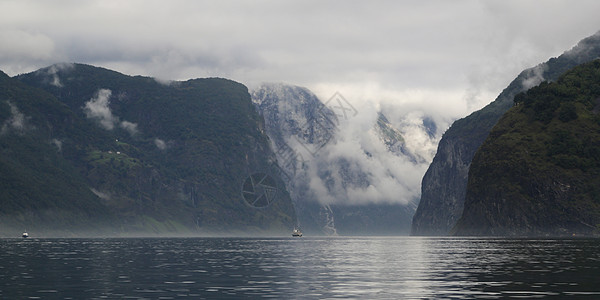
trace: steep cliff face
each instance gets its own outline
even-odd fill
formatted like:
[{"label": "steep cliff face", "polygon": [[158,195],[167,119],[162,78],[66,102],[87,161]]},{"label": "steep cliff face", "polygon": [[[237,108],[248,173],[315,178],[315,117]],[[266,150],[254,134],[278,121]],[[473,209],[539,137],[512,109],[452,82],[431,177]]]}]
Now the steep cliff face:
[{"label": "steep cliff face", "polygon": [[[91,204],[80,206],[78,211],[91,215],[103,213],[112,218],[105,224],[90,222],[99,234],[149,234],[272,233],[287,234],[296,222],[292,203],[278,174],[275,155],[271,150],[268,138],[262,131],[263,121],[255,110],[246,87],[230,80],[214,78],[164,84],[147,77],[125,75],[106,69],[77,64],[59,64],[10,79],[0,105],[3,109],[0,121],[12,125],[12,118],[27,120],[32,129],[15,131],[8,124],[0,138],[5,154],[2,158],[17,171],[20,164],[36,179],[35,161],[42,161],[49,166],[48,178],[72,178],[73,188],[62,182],[64,198],[57,209],[79,201],[78,197],[89,200]],[[0,209],[2,220],[39,231],[55,227],[57,220],[68,220],[70,215],[56,213],[50,221],[44,223],[43,210],[39,204],[47,202],[41,187],[35,180],[17,186],[11,185],[11,193],[18,194],[33,190],[38,192],[27,197],[3,198],[7,205]],[[63,227],[59,230],[82,231],[80,226]],[[2,173],[8,179],[19,173]],[[35,90],[44,97],[30,97]],[[13,86],[22,86],[21,90],[14,91]],[[13,151],[26,148],[32,151]]]},{"label": "steep cliff face", "polygon": [[252,100],[258,111],[265,119],[265,132],[270,138],[272,146],[282,171],[282,176],[289,191],[298,217],[298,224],[306,234],[336,234],[333,212],[330,207],[321,205],[315,195],[310,192],[310,179],[306,171],[307,163],[328,143],[332,141],[337,131],[338,117],[306,88],[281,84],[264,84],[259,88],[251,92]]},{"label": "steep cliff face", "polygon": [[[356,202],[348,203],[347,195],[353,191],[367,188],[373,183],[373,177],[368,167],[357,163],[356,158],[365,159],[377,159],[377,153],[371,155],[366,148],[358,146],[354,155],[331,156],[333,149],[341,149],[337,143],[340,138],[340,121],[335,113],[307,89],[283,84],[266,84],[252,92],[252,98],[258,110],[265,118],[265,130],[271,139],[279,163],[282,167],[287,186],[294,202],[299,222],[304,231],[311,234],[343,235],[364,234],[406,234],[410,225],[410,219],[415,207],[409,204],[373,203],[373,199],[360,199]],[[381,151],[390,155],[401,156],[411,161],[421,159],[406,151],[401,133],[392,126],[382,113],[369,126],[368,133],[380,147],[377,151]]]},{"label": "steep cliff face", "polygon": [[454,230],[456,235],[561,236],[600,234],[600,151],[600,59],[577,67],[561,76],[555,83],[545,83],[515,97],[515,105],[498,122],[475,155],[471,164],[463,213]]},{"label": "steep cliff face", "polygon": [[455,224],[462,213],[466,192],[468,174],[471,162],[476,151],[487,137],[491,129],[505,112],[512,106],[514,95],[527,90],[545,80],[553,81],[557,79],[562,73],[575,66],[595,59],[600,56],[600,32],[581,41],[572,49],[559,56],[537,66],[521,72],[497,98],[494,102],[464,118],[456,121],[446,132],[440,141],[436,155],[422,181],[422,190],[420,202],[412,222],[411,234],[416,235],[446,235]]}]

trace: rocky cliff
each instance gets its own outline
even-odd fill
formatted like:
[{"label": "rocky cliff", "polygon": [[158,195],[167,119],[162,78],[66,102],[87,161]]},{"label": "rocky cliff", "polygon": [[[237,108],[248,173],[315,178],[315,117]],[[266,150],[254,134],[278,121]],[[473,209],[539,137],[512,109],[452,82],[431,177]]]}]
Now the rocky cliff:
[{"label": "rocky cliff", "polygon": [[416,235],[446,235],[456,223],[463,210],[466,192],[468,173],[474,155],[498,120],[513,104],[513,99],[516,94],[527,90],[545,80],[553,81],[570,68],[600,57],[600,32],[581,41],[572,49],[559,56],[539,65],[521,72],[497,98],[492,103],[464,118],[456,121],[445,133],[439,143],[437,152],[422,181],[421,198],[412,222],[411,234]]},{"label": "rocky cliff", "polygon": [[595,235],[600,233],[600,144],[600,60],[578,66],[551,83],[544,83],[515,97],[515,106],[502,116],[474,156],[470,169],[463,214],[453,231],[457,235],[552,236]]},{"label": "rocky cliff", "polygon": [[[351,203],[348,195],[370,187],[378,189],[377,182],[368,166],[359,164],[365,160],[380,160],[379,154],[401,157],[407,161],[415,161],[419,158],[406,151],[401,133],[393,127],[383,114],[379,113],[363,134],[372,138],[371,142],[380,146],[375,151],[354,142],[345,146],[339,144],[344,126],[350,126],[328,106],[323,103],[311,92],[305,88],[281,84],[266,84],[252,92],[252,98],[258,110],[265,118],[265,131],[270,137],[279,162],[284,172],[287,186],[295,205],[300,225],[304,231],[313,234],[340,234],[344,235],[369,234],[407,234],[411,217],[415,207],[412,203],[389,203],[382,195],[375,199],[361,198]],[[351,155],[333,155],[343,148],[347,149],[354,146],[357,151]]]}]

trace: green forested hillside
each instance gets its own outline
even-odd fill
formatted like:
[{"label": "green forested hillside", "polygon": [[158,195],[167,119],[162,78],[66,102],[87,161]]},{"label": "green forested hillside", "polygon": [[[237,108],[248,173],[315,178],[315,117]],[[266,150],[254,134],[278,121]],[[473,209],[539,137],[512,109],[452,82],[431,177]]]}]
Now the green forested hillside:
[{"label": "green forested hillside", "polygon": [[76,168],[62,157],[61,151],[51,137],[55,134],[65,134],[70,130],[70,136],[97,139],[99,143],[107,142],[108,138],[78,119],[68,108],[51,95],[40,90],[32,88],[1,73],[0,78],[0,191],[0,213],[2,217],[3,231],[11,230],[22,230],[26,227],[38,227],[29,221],[35,219],[38,224],[52,224],[58,230],[64,230],[76,226],[85,229],[90,229],[89,223],[103,224],[114,221],[113,216],[88,187],[84,179],[77,175]]},{"label": "green forested hillside", "polygon": [[527,92],[517,95],[514,100],[515,105],[500,119],[474,157],[470,171],[464,212],[455,230],[456,234],[499,235],[547,235],[598,234],[600,229],[600,61],[596,60],[570,70],[553,83],[545,82]]},{"label": "green forested hillside", "polygon": [[413,235],[447,235],[451,229],[455,226],[463,211],[469,171],[472,160],[476,152],[485,140],[493,127],[507,110],[512,107],[514,96],[535,86],[542,81],[555,81],[561,74],[578,65],[592,61],[600,57],[600,32],[580,41],[576,46],[560,55],[536,66],[523,71],[505,88],[495,100],[481,109],[464,118],[455,121],[452,125],[444,134],[438,145],[438,149],[434,158],[422,181],[422,188],[421,199],[413,220],[411,231]]},{"label": "green forested hillside", "polygon": [[[89,230],[104,234],[182,234],[287,232],[295,223],[295,215],[288,195],[280,184],[273,203],[265,208],[251,207],[242,196],[242,184],[252,173],[261,172],[272,175],[278,183],[277,168],[268,140],[261,130],[263,121],[254,110],[246,87],[230,80],[216,78],[191,80],[183,82],[160,83],[151,78],[127,76],[110,70],[79,64],[59,64],[14,78],[3,76],[2,96],[0,100],[0,122],[11,124],[15,109],[23,116],[26,126],[19,129],[10,125],[0,138],[3,152],[11,154],[2,156],[2,201],[10,204],[0,209],[1,219],[6,228],[15,225],[51,232],[75,232]],[[57,213],[45,206],[56,207]],[[87,230],[80,224],[89,224]]]}]

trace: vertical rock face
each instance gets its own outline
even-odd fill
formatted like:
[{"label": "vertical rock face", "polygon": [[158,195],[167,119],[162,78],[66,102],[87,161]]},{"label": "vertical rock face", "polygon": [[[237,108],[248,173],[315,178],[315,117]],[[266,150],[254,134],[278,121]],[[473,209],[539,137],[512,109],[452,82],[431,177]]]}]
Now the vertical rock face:
[{"label": "vertical rock face", "polygon": [[456,121],[444,134],[438,146],[438,150],[431,164],[422,181],[422,190],[420,202],[412,222],[411,235],[447,235],[462,214],[466,192],[468,174],[471,162],[476,151],[487,137],[489,132],[499,119],[513,104],[514,96],[535,86],[545,80],[552,81],[557,79],[562,73],[575,66],[595,59],[600,56],[600,33],[595,34],[581,41],[572,49],[559,56],[537,66],[521,72],[497,98],[494,102],[464,118]]},{"label": "vertical rock face", "polygon": [[[307,89],[299,87],[280,84],[266,84],[252,92],[253,102],[265,120],[265,131],[269,136],[286,180],[286,184],[294,202],[300,225],[304,231],[313,234],[333,235],[338,234],[407,234],[415,206],[410,204],[376,203],[372,200],[361,203],[348,203],[348,195],[354,190],[367,189],[372,185],[373,177],[367,167],[355,161],[357,155],[364,161],[376,159],[377,153],[372,154],[363,147],[358,147],[354,156],[331,156],[332,147],[340,147],[336,143],[340,134],[339,121],[336,114]],[[385,116],[379,114],[368,134],[380,147],[375,150],[384,152],[388,155],[405,157],[406,161],[414,161],[422,159],[412,155],[404,148],[404,141],[400,132],[391,126]],[[315,185],[316,180],[323,185]]]},{"label": "vertical rock face", "polygon": [[457,235],[548,236],[595,235],[600,232],[600,125],[598,110],[600,98],[600,59],[574,68],[552,83],[545,83],[515,97],[515,105],[499,120],[475,155],[471,164],[463,213],[453,231]]},{"label": "vertical rock face", "polygon": [[336,125],[338,121],[336,116],[331,110],[321,103],[317,97],[305,88],[281,84],[265,84],[251,93],[252,99],[258,111],[265,118],[265,132],[269,137],[273,148],[282,171],[283,178],[292,198],[298,218],[298,222],[304,232],[310,234],[325,234],[332,235],[336,234],[334,217],[330,207],[326,205],[321,205],[317,198],[310,191],[310,179],[305,169],[305,163],[324,146],[332,140],[337,131]]},{"label": "vertical rock face", "polygon": [[420,203],[413,219],[411,233],[414,235],[445,235],[458,219],[462,212],[469,166],[468,159],[471,155],[465,155],[465,145],[457,140],[442,139],[438,147],[438,151],[431,165],[424,176],[422,183],[422,194]]}]

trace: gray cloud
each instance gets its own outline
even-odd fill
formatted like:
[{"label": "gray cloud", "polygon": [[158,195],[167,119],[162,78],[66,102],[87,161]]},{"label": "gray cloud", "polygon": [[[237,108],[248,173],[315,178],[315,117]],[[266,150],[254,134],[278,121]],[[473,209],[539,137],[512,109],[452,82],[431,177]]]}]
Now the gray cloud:
[{"label": "gray cloud", "polygon": [[540,64],[528,71],[528,73],[521,83],[524,89],[527,90],[531,88],[540,84],[544,79],[543,75],[546,69],[547,69],[547,65],[545,64]]},{"label": "gray cloud", "polygon": [[119,124],[120,127],[126,130],[129,134],[134,135],[138,132],[137,125],[138,124],[127,121],[121,121]]},{"label": "gray cloud", "polygon": [[51,142],[53,144],[57,147],[58,152],[62,152],[62,148],[63,142],[61,140],[57,139],[52,139]]},{"label": "gray cloud", "polygon": [[107,130],[113,130],[117,126],[127,131],[129,134],[134,135],[138,133],[137,124],[127,121],[121,121],[118,117],[113,115],[109,106],[112,93],[112,91],[108,89],[99,89],[94,97],[85,103],[83,109],[88,118],[97,120],[99,122],[100,126]]},{"label": "gray cloud", "polygon": [[117,117],[113,116],[109,106],[109,100],[112,93],[109,89],[99,89],[95,97],[86,102],[84,107],[84,111],[87,117],[89,118],[98,120],[101,126],[105,129],[109,130],[113,130],[115,125],[118,121]]},{"label": "gray cloud", "polygon": [[47,69],[43,71],[38,71],[41,72],[45,72],[45,76],[46,75],[49,77],[48,82],[49,84],[59,88],[63,87],[63,85],[58,74],[59,71],[69,70],[74,68],[74,64],[70,63],[56,63],[51,66]]},{"label": "gray cloud", "polygon": [[4,121],[0,130],[0,135],[6,134],[10,131],[13,131],[19,134],[23,134],[24,132],[33,127],[29,123],[29,118],[22,113],[20,111],[16,105],[9,101],[5,102],[10,106],[11,115],[8,119]]},{"label": "gray cloud", "polygon": [[480,73],[482,67],[495,83],[493,88],[498,89],[515,74],[571,46],[579,39],[600,29],[600,22],[595,16],[600,4],[595,1],[579,1],[576,6],[569,2],[475,1],[385,1],[376,3],[348,1],[308,1],[284,3],[277,1],[211,3],[192,1],[183,1],[171,4],[158,1],[130,2],[109,5],[99,1],[55,1],[50,5],[43,2],[13,3],[0,4],[0,22],[5,43],[0,47],[2,54],[2,67],[10,72],[22,72],[64,60],[98,64],[132,74],[152,75],[166,79],[186,79],[192,77],[215,76],[229,77],[247,83],[269,81],[282,81],[305,85],[312,89],[319,83],[339,84],[344,83],[378,82],[389,88],[449,88],[468,85],[467,76],[472,72]]},{"label": "gray cloud", "polygon": [[[306,181],[307,193],[311,194],[323,204],[354,205],[373,203],[387,203],[414,204],[420,193],[420,177],[425,171],[435,151],[435,139],[428,135],[422,123],[423,116],[418,114],[406,119],[399,131],[405,139],[405,145],[410,155],[390,151],[375,127],[378,117],[378,107],[369,102],[347,103],[355,108],[357,113],[346,116],[338,116],[337,129],[334,133],[334,138],[327,140],[323,147],[319,140],[312,144],[299,140],[296,135],[288,137],[285,142],[302,160],[301,166],[294,169],[296,184],[303,186]],[[430,143],[432,147],[424,147],[423,143]],[[285,167],[286,157],[280,157]]]},{"label": "gray cloud", "polygon": [[166,142],[158,138],[156,138],[155,137],[154,142],[157,148],[161,150],[165,150],[167,147]]}]

